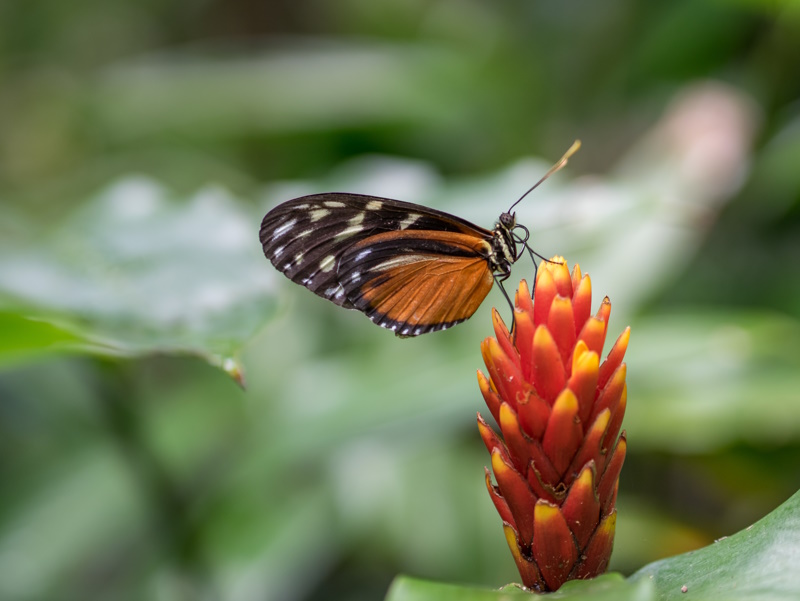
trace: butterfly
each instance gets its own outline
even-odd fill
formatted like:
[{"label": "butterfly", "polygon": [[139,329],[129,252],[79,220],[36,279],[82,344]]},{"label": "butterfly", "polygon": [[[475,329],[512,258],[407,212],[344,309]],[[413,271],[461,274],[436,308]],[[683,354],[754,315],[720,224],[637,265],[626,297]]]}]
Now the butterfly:
[{"label": "butterfly", "polygon": [[266,214],[260,227],[260,239],[264,253],[274,266],[291,280],[342,307],[360,311],[375,323],[402,337],[411,337],[434,331],[445,330],[472,317],[496,281],[510,305],[510,300],[501,283],[510,276],[512,265],[528,250],[535,265],[534,253],[528,244],[530,233],[526,227],[517,223],[513,209],[525,196],[564,165],[581,145],[577,140],[559,161],[500,217],[491,231],[448,213],[408,202],[352,193],[325,193],[308,195],[282,203]]}]

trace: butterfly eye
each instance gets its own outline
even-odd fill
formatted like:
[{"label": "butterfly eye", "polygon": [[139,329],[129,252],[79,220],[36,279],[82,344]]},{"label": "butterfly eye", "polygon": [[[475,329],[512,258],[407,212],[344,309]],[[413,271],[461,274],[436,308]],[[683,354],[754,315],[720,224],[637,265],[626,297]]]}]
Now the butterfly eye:
[{"label": "butterfly eye", "polygon": [[516,224],[515,214],[506,213],[502,213],[499,220],[502,226],[509,230],[514,228]]}]

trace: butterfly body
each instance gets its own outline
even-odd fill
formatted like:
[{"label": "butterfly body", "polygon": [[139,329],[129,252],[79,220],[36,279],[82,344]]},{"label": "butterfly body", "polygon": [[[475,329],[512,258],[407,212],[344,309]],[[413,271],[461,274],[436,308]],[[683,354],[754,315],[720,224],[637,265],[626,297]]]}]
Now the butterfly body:
[{"label": "butterfly body", "polygon": [[516,225],[513,214],[504,213],[491,231],[453,215],[412,203],[370,196],[345,193],[327,193],[306,196],[282,203],[269,212],[262,221],[260,237],[264,253],[274,266],[292,280],[340,306],[361,311],[375,323],[405,337],[446,329],[469,318],[485,298],[496,278],[505,279],[510,273],[511,266],[518,258],[517,243],[522,241],[514,232]]}]

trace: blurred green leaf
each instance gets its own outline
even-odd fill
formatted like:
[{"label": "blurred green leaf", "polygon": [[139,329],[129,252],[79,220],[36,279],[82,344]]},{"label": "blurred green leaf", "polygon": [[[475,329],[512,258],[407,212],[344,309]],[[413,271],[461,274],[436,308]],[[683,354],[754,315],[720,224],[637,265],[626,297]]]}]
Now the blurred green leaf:
[{"label": "blurred green leaf", "polygon": [[[0,301],[18,316],[14,323],[40,338],[26,340],[28,347],[55,348],[55,342],[80,350],[109,355],[131,355],[149,352],[196,353],[232,372],[238,368],[230,359],[276,309],[272,287],[274,275],[264,263],[257,235],[259,216],[242,206],[224,190],[209,187],[184,202],[170,197],[166,191],[146,178],[131,178],[115,183],[53,229],[33,230],[27,244],[5,242],[0,249]],[[24,317],[56,325],[48,331],[43,324],[37,329]]]},{"label": "blurred green leaf", "polygon": [[[516,599],[532,599],[531,592],[510,584],[498,590],[492,590],[427,581],[401,576],[395,580],[386,597],[386,601],[510,601]],[[644,581],[632,586],[617,574],[607,574],[590,581],[570,581],[558,591],[547,596],[548,599],[580,600],[635,601],[646,601],[656,598],[649,582]]]},{"label": "blurred green leaf", "polygon": [[30,319],[16,313],[5,311],[0,311],[0,355],[0,363],[24,357],[26,358],[33,354],[68,348],[72,344],[80,341],[79,337],[58,327],[54,324]]},{"label": "blurred green leaf", "polygon": [[777,445],[796,439],[800,433],[800,322],[779,314],[744,311],[699,310],[649,316],[634,324],[627,360],[629,367],[629,386],[633,401],[629,404],[625,422],[634,445],[640,448],[663,449],[678,453],[708,452],[736,442]]},{"label": "blurred green leaf", "polygon": [[[746,529],[704,548],[648,565],[629,578],[631,582],[654,582],[660,600],[681,599],[704,599],[725,601],[748,600],[780,601],[796,600],[800,595],[800,575],[796,568],[800,555],[800,491],[776,510]],[[686,586],[686,594],[681,588]]]}]

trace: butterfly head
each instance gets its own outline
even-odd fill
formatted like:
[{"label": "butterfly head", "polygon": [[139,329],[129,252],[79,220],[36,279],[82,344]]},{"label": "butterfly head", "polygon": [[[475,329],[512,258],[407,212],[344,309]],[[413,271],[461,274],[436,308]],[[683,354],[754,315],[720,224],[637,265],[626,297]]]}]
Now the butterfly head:
[{"label": "butterfly head", "polygon": [[499,225],[506,229],[510,231],[514,229],[516,225],[516,220],[515,213],[504,212],[500,216],[499,221]]}]

